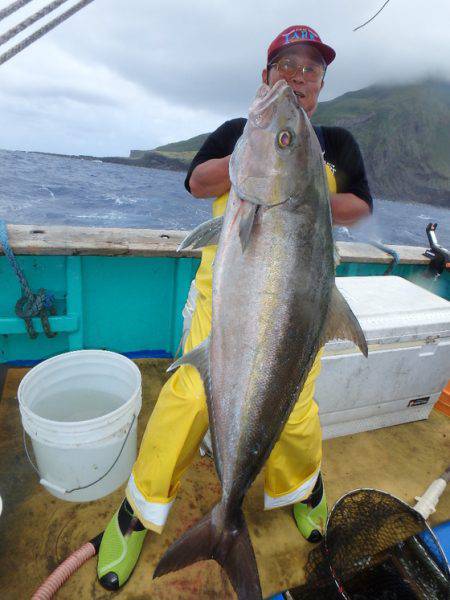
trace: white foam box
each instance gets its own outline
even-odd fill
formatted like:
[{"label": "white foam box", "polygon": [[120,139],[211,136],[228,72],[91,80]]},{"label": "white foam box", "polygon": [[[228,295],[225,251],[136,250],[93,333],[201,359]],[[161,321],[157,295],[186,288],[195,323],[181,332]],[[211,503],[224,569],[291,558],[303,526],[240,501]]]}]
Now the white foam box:
[{"label": "white foam box", "polygon": [[322,364],[322,371],[317,381],[315,397],[318,402],[323,433],[325,439],[427,418],[433,406],[450,376],[450,302],[405,279],[394,276],[336,277],[337,286],[348,302],[358,319],[365,334],[369,347],[369,357],[365,358],[351,342],[337,340],[326,343]]}]

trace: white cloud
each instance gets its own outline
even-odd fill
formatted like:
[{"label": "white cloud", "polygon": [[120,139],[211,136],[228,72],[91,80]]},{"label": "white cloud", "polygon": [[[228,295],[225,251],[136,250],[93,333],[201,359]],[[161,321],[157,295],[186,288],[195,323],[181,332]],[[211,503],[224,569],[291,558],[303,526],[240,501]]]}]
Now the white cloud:
[{"label": "white cloud", "polygon": [[[37,149],[59,152],[94,154],[126,154],[130,148],[148,148],[213,129],[227,118],[244,114],[259,81],[268,44],[281,29],[292,23],[307,23],[317,29],[323,40],[336,48],[337,56],[327,75],[323,100],[378,82],[394,82],[434,75],[450,78],[450,37],[446,31],[450,18],[450,5],[447,0],[434,0],[431,6],[415,0],[392,0],[373,22],[355,33],[351,30],[374,14],[381,4],[381,0],[330,0],[324,4],[308,0],[299,5],[298,0],[284,0],[282,10],[274,3],[263,4],[256,0],[198,1],[190,4],[177,0],[150,2],[146,0],[96,0],[83,10],[0,68],[0,112],[3,121],[1,146],[6,148]],[[49,1],[39,0],[1,24],[0,32]],[[76,0],[71,0],[58,11],[66,10]],[[12,1],[0,2],[0,9]]]}]

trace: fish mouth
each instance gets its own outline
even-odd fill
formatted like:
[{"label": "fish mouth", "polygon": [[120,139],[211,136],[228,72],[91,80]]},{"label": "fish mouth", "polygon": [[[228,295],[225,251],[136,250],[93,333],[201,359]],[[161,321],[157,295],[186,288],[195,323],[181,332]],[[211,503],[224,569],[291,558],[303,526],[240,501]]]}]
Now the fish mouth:
[{"label": "fish mouth", "polygon": [[265,84],[260,87],[249,112],[249,116],[256,125],[260,125],[259,120],[270,121],[272,115],[271,106],[275,104],[281,96],[285,95],[291,99],[297,106],[298,101],[294,91],[292,89],[284,80],[280,80],[271,88]]},{"label": "fish mouth", "polygon": [[297,105],[300,109],[301,105],[301,99],[305,98],[306,96],[303,92],[299,91],[294,91],[294,94]]}]

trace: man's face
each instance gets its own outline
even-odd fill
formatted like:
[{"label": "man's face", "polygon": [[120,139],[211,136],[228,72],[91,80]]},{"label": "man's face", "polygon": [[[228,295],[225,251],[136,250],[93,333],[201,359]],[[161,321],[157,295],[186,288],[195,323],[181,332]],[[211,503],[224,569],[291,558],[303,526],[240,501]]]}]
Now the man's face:
[{"label": "man's face", "polygon": [[[268,70],[264,69],[262,74],[264,83],[267,83],[271,87],[279,80],[284,79],[293,90],[296,95],[298,101],[309,117],[311,117],[317,106],[319,94],[323,86],[323,78],[319,78],[318,81],[306,81],[301,69],[297,69],[296,73],[289,78],[274,66]],[[299,44],[285,50],[278,54],[273,62],[277,62],[282,58],[289,58],[296,63],[303,66],[324,67],[323,61],[319,52],[311,46]]]}]

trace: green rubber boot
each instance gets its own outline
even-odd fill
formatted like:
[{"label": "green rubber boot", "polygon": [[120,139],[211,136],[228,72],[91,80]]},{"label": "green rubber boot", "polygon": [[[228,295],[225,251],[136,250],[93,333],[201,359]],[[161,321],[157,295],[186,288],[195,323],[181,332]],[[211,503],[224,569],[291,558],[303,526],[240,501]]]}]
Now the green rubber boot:
[{"label": "green rubber boot", "polygon": [[298,528],[303,537],[308,541],[312,543],[317,543],[322,539],[325,529],[328,515],[326,498],[321,475],[320,473],[311,496],[306,501],[295,504],[293,508],[293,514]]},{"label": "green rubber boot", "polygon": [[124,585],[131,575],[138,560],[147,531],[138,519],[134,516],[133,511],[127,500],[124,500],[119,509],[115,514],[105,530],[99,550],[97,572],[100,584],[106,589],[112,591],[117,590]]}]

